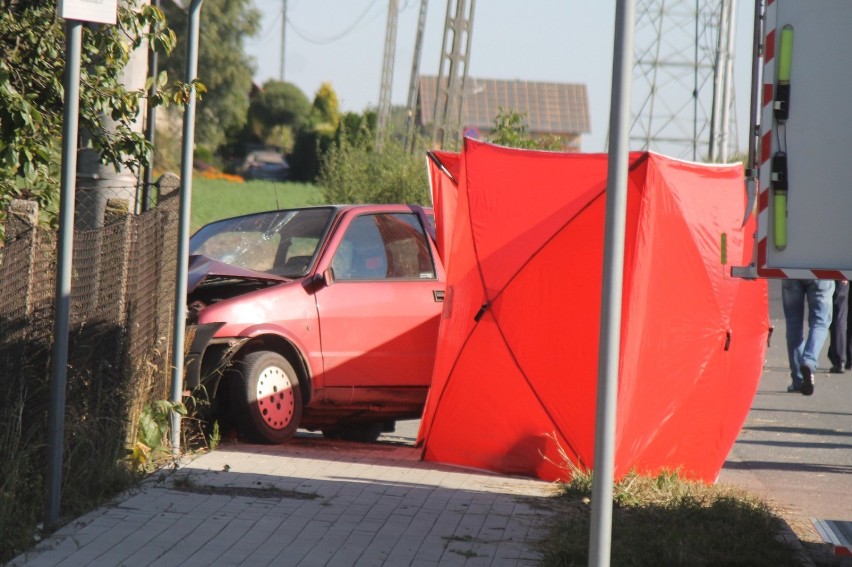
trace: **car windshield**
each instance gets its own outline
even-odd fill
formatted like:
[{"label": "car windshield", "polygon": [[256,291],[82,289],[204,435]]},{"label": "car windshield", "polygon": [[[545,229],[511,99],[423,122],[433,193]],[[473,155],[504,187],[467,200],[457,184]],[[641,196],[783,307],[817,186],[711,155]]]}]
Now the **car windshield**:
[{"label": "car windshield", "polygon": [[190,254],[203,255],[238,267],[289,277],[300,277],[306,275],[314,260],[321,242],[334,214],[334,209],[329,207],[317,207],[260,213],[213,222],[201,228],[190,238]]}]

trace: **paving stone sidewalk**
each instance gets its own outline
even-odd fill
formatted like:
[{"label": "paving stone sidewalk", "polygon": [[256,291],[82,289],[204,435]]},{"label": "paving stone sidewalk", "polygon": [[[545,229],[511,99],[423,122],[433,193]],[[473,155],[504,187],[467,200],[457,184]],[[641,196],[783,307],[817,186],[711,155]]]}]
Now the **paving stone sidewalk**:
[{"label": "paving stone sidewalk", "polygon": [[326,440],[305,433],[286,445],[270,446],[227,444],[168,473],[160,474],[110,506],[103,507],[63,527],[31,551],[11,561],[10,566],[201,566],[218,565],[335,566],[365,565],[460,566],[531,566],[541,561],[536,543],[545,537],[551,514],[545,500],[556,490],[552,484],[534,480],[499,476],[419,461],[420,451],[405,441],[364,444]]}]

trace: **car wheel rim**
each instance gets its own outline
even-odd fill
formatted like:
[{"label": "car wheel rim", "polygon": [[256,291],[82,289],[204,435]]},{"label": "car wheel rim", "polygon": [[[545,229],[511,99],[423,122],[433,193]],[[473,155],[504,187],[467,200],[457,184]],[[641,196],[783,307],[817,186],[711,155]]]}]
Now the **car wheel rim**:
[{"label": "car wheel rim", "polygon": [[257,402],[260,415],[269,428],[278,430],[286,428],[293,418],[295,399],[291,381],[285,372],[277,366],[268,366],[260,373],[257,383]]}]

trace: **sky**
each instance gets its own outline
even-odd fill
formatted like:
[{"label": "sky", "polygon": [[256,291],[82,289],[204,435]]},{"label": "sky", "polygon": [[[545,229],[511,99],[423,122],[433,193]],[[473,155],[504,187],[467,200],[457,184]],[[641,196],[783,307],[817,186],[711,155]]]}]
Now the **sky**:
[{"label": "sky", "polygon": [[[583,135],[582,152],[606,152],[612,78],[613,31],[615,24],[615,2],[580,0],[479,0],[474,10],[468,74],[476,78],[574,83],[587,85],[592,132]],[[330,82],[338,96],[343,111],[360,112],[378,104],[388,7],[388,0],[287,0],[287,25],[284,35],[284,80],[296,84],[311,100],[323,82]],[[737,6],[734,75],[736,137],[741,151],[745,151],[749,108],[754,4],[740,1]],[[283,0],[254,0],[254,5],[262,14],[262,33],[246,42],[246,51],[256,62],[255,80],[259,83],[280,78]],[[421,0],[400,0],[391,104],[406,106],[413,60],[414,44]],[[429,1],[420,64],[420,74],[437,75],[447,6],[443,0]],[[634,98],[645,98],[640,92]]]}]

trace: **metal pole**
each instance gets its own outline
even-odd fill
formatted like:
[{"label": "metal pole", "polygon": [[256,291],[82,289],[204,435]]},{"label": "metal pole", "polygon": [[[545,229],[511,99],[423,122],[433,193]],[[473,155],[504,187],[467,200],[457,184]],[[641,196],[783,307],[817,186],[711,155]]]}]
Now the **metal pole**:
[{"label": "metal pole", "polygon": [[392,93],[393,71],[395,56],[398,16],[398,0],[389,0],[382,70],[380,82],[380,89],[377,113],[376,138],[376,149],[381,151],[387,134],[390,113]]},{"label": "metal pole", "polygon": [[421,59],[423,36],[424,31],[428,5],[428,0],[421,0],[420,10],[416,35],[412,67],[410,79],[407,103],[407,110],[408,112],[406,128],[406,139],[405,146],[409,152],[413,153],[415,140],[415,125],[417,101],[417,89],[419,77],[419,71]]},{"label": "metal pole", "polygon": [[[180,206],[174,313],[174,335],[172,351],[172,378],[171,401],[179,404],[182,400],[183,383],[186,297],[188,282],[188,273],[190,213],[193,163],[194,128],[196,95],[193,87],[189,94],[189,100],[185,108],[183,124],[183,138],[181,164]],[[197,68],[200,22],[200,11],[203,0],[192,0],[188,15],[188,43],[186,61],[186,82],[190,83],[197,78]],[[173,455],[178,456],[180,449],[180,414],[173,411],[171,415],[171,443]]]},{"label": "metal pole", "polygon": [[[145,167],[143,177],[142,196],[140,200],[139,209],[143,212],[148,210],[151,206],[151,188],[153,184],[153,174],[154,156],[152,150],[149,156],[149,164]],[[152,97],[156,94],[157,89],[158,61],[158,55],[157,50],[149,47],[148,71],[149,75],[152,79],[152,83],[148,94]],[[153,146],[155,140],[156,118],[157,111],[156,107],[151,105],[149,100],[147,108],[145,137],[147,141]],[[151,0],[151,5],[156,8],[160,8],[160,0]]]},{"label": "metal pole", "polygon": [[694,58],[693,77],[694,81],[693,88],[693,121],[692,158],[693,162],[697,160],[698,136],[698,82],[699,60],[699,27],[700,5],[700,0],[695,0],[695,7],[694,45]]},{"label": "metal pole", "polygon": [[631,64],[633,60],[634,0],[619,0],[616,9],[614,52],[610,122],[606,212],[598,381],[596,408],[596,431],[589,561],[589,566],[608,566],[610,562],[616,409],[619,361],[623,276],[623,265],[627,196],[629,120],[630,116]]},{"label": "metal pole", "polygon": [[58,524],[60,507],[63,452],[68,350],[70,319],[70,304],[74,229],[74,214],[80,83],[82,30],[83,22],[69,19],[66,24],[66,67],[64,79],[65,102],[63,120],[59,232],[55,305],[54,339],[51,362],[50,403],[48,435],[47,499],[46,522],[51,527]]},{"label": "metal pole", "polygon": [[729,0],[721,0],[719,22],[717,38],[716,57],[714,68],[713,95],[712,99],[709,144],[709,161],[714,163],[719,160],[721,123],[724,85],[724,75],[727,68],[726,59],[728,55],[726,51],[728,45],[726,31]]},{"label": "metal pole", "polygon": [[733,74],[736,21],[736,0],[728,0],[727,4],[728,12],[726,20],[727,41],[726,48],[726,56],[724,72],[724,82],[723,99],[721,111],[720,150],[719,158],[722,163],[726,163],[729,158],[729,151],[730,113],[733,96]]},{"label": "metal pole", "polygon": [[[748,131],[748,148],[746,177],[756,183],[756,178],[758,165],[757,160],[757,152],[761,118],[760,102],[762,67],[764,56],[762,41],[763,37],[764,0],[755,0],[755,6],[753,24],[753,41],[752,45],[753,51],[751,75],[750,83],[752,96],[751,95]],[[751,210],[750,207],[746,213],[746,218]]]},{"label": "metal pole", "polygon": [[287,21],[287,0],[282,0],[282,19],[281,42],[279,79],[282,83],[284,80],[285,58],[285,36]]}]

